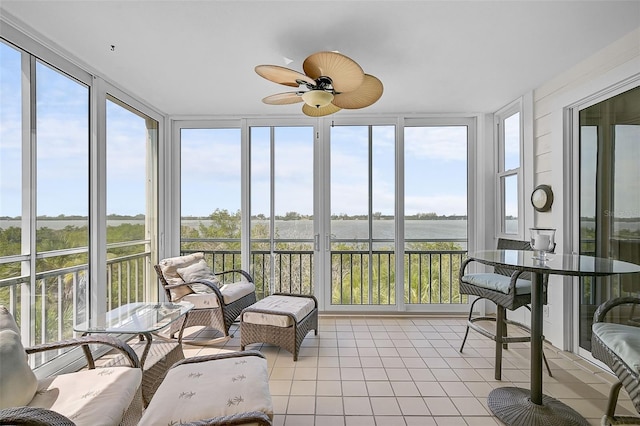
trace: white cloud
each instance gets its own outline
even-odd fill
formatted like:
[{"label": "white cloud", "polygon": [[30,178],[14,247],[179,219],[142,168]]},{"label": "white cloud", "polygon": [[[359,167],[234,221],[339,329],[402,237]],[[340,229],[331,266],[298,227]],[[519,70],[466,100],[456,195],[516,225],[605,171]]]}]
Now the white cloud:
[{"label": "white cloud", "polygon": [[439,126],[437,127],[411,127],[405,128],[405,155],[420,158],[438,159],[448,161],[466,161],[467,157],[467,128],[464,126]]}]

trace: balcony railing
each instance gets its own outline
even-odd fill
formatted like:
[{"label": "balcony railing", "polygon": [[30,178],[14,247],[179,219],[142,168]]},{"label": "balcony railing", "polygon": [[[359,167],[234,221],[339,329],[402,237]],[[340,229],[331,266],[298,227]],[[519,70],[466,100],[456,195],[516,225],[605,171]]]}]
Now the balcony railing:
[{"label": "balcony railing", "polygon": [[[396,305],[395,268],[395,253],[391,250],[375,250],[343,249],[331,251],[331,288],[333,305]],[[418,249],[406,250],[404,256],[405,280],[404,303],[409,304],[456,304],[467,303],[467,296],[460,296],[457,276],[467,249],[448,249]],[[252,250],[250,270],[256,285],[256,292],[259,299],[273,292],[285,292],[301,294],[313,294],[314,250]],[[205,258],[215,271],[241,268],[241,255],[238,249],[208,249],[207,246],[239,245],[239,239],[190,239],[182,241],[190,244],[190,249],[182,248],[182,255],[201,251],[205,253]],[[410,242],[424,244],[450,243],[454,246],[466,246],[466,241],[441,240],[433,242],[417,241]],[[361,242],[351,241],[356,244]]]},{"label": "balcony railing", "polygon": [[[20,276],[0,280],[0,304],[6,306],[21,325],[23,334],[28,335],[28,343],[32,345],[65,339],[73,337],[74,324],[86,321],[87,309],[89,302],[89,295],[87,283],[88,273],[88,264],[84,264],[37,273],[32,281],[29,276]],[[106,309],[110,310],[127,303],[144,301],[147,293],[146,283],[150,281],[147,276],[151,258],[149,252],[145,252],[107,260],[107,304]],[[34,365],[39,365],[58,355],[55,351],[46,351],[47,358],[34,359]],[[28,297],[32,300],[25,305],[24,297]],[[24,307],[28,307],[28,312],[23,311]],[[156,281],[152,280],[153,286]]]},{"label": "balcony railing", "polygon": [[[34,280],[27,276],[19,276],[0,280],[0,304],[6,305],[21,324],[24,318],[28,324],[24,330],[31,345],[72,337],[74,323],[85,321],[89,302],[87,265],[83,264],[36,273]],[[390,250],[332,250],[331,255],[331,288],[333,305],[390,305],[396,303],[395,273],[395,254]],[[466,299],[460,297],[457,284],[457,274],[466,250],[407,250],[404,255],[405,283],[404,302],[408,304],[432,303],[445,304],[466,303]],[[254,277],[258,297],[262,298],[274,292],[314,294],[314,252],[310,250],[254,250],[251,254],[251,272]],[[106,309],[111,310],[127,303],[144,301],[149,293],[147,285],[156,286],[155,276],[148,276],[152,256],[148,251],[109,259],[107,263]],[[217,271],[240,268],[241,259],[240,250],[204,250],[207,262]],[[10,262],[18,264],[26,259],[21,256],[1,259],[4,264]],[[241,279],[238,275],[226,277],[227,281]],[[184,254],[202,250],[184,250]],[[25,303],[24,297],[29,297],[30,301]],[[27,306],[29,312],[21,312]]]},{"label": "balcony railing", "polygon": [[[253,250],[251,254],[251,272],[256,288],[256,297],[261,299],[275,292],[284,292],[298,294],[313,294],[313,250],[299,250],[293,251],[275,250],[272,257],[270,252],[266,250]],[[183,250],[183,255],[204,251],[206,261],[217,272],[241,268],[241,254],[239,250]],[[241,279],[239,274],[230,274],[223,277],[223,283]],[[271,269],[271,261],[274,265],[273,276]]]}]

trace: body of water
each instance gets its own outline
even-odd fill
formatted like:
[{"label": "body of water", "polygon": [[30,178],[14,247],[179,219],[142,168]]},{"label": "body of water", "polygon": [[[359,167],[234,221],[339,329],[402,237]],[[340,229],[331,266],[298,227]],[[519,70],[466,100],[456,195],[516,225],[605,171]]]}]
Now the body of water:
[{"label": "body of water", "polygon": [[[448,239],[465,240],[467,236],[467,220],[412,220],[405,222],[406,238],[415,239]],[[334,238],[343,239],[357,239],[368,238],[369,232],[369,225],[367,220],[331,220],[331,232]],[[308,239],[313,239],[313,220],[297,220],[289,221],[277,220],[275,224],[277,235],[284,239],[293,239],[297,238]],[[395,235],[395,220],[378,220],[373,222],[373,236],[377,239],[393,239]],[[68,226],[85,227],[88,222],[81,220],[38,220],[38,226],[56,230],[62,229]],[[144,220],[107,220],[107,226],[117,226],[123,224],[144,224]],[[182,225],[197,227],[201,224],[209,227],[213,222],[209,220],[183,220]],[[5,229],[9,227],[20,227],[22,223],[18,220],[0,220],[0,229]],[[258,225],[269,225],[267,220],[255,220],[251,223]]]},{"label": "body of water", "polygon": [[[405,225],[405,238],[426,240],[443,239],[467,240],[467,220],[406,220]],[[367,239],[369,234],[369,223],[365,220],[331,220],[331,233],[334,238],[341,239]],[[279,238],[286,239],[293,239],[297,238],[308,239],[313,239],[313,220],[306,220],[275,221],[276,232]],[[372,226],[374,239],[393,239],[395,235],[395,220],[376,220]],[[38,226],[57,230],[69,226],[86,226],[88,221],[78,220],[39,220]],[[640,222],[615,222],[615,231],[624,230],[636,231],[640,230]],[[144,224],[144,220],[107,220],[107,226],[117,226],[123,224]],[[213,222],[209,220],[183,220],[182,225],[197,227],[202,223],[207,227]],[[0,220],[0,229],[6,229],[10,227],[20,227],[22,223],[18,220]],[[517,221],[508,221],[507,227],[514,232],[517,228]],[[252,224],[269,225],[267,220],[254,220]]]}]

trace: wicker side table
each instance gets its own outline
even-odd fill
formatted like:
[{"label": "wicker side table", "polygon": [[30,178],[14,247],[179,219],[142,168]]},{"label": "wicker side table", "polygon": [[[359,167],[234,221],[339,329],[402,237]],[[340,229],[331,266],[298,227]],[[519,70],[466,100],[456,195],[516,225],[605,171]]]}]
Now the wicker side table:
[{"label": "wicker side table", "polygon": [[[74,326],[74,330],[83,334],[106,333],[118,335],[138,335],[140,340],[136,342],[131,340],[130,345],[136,353],[143,368],[142,389],[143,403],[147,405],[160,384],[161,379],[169,368],[176,362],[184,358],[181,342],[183,328],[186,323],[186,318],[193,305],[188,303],[176,304],[169,302],[148,303],[142,302],[136,302],[123,305],[105,313],[92,321],[88,321]],[[177,340],[168,340],[157,334],[162,330],[167,328],[175,323],[179,324],[180,334]],[[125,361],[122,356],[117,356],[105,362],[105,366],[119,365]]]},{"label": "wicker side table", "polygon": [[[242,311],[240,318],[241,350],[245,349],[246,345],[254,343],[267,343],[275,345],[287,350],[293,354],[293,360],[297,361],[299,350],[302,342],[309,331],[314,330],[316,336],[318,332],[318,305],[317,300],[314,296],[283,293],[274,293]],[[274,296],[278,296],[282,300],[290,299],[293,303],[293,298],[306,298],[313,303],[313,309],[301,319],[293,309],[274,309],[266,307]],[[246,321],[245,316],[249,313],[261,314],[265,316],[281,316],[288,317],[287,326],[281,326],[269,324],[263,321],[259,323],[254,320]]]},{"label": "wicker side table", "polygon": [[[176,362],[185,358],[181,343],[174,341],[166,341],[155,339],[151,343],[143,365],[142,388],[142,395],[145,408],[146,407],[160,385],[163,377],[171,366]],[[146,345],[146,341],[130,341],[129,344],[141,360]],[[127,361],[122,355],[118,355],[107,362],[105,366],[127,365]]]}]

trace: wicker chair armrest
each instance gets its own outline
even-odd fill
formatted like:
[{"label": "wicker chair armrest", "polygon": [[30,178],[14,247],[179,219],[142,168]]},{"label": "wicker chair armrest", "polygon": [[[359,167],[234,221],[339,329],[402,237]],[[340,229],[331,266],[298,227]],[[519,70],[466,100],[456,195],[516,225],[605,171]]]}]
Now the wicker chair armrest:
[{"label": "wicker chair armrest", "polygon": [[511,294],[515,295],[516,287],[517,280],[518,280],[520,276],[524,271],[520,270],[516,270],[511,274],[510,281],[508,292],[510,294]]},{"label": "wicker chair armrest", "polygon": [[598,307],[594,314],[594,323],[603,322],[606,315],[611,309],[617,306],[624,304],[640,304],[640,298],[634,297],[619,297],[608,300],[602,304]]},{"label": "wicker chair armrest", "polygon": [[215,360],[233,358],[237,358],[251,356],[256,356],[260,358],[266,359],[266,357],[260,352],[256,350],[248,350],[244,351],[226,353],[214,354],[192,357],[186,358],[175,363],[170,367],[173,368],[183,364],[189,364],[193,363],[206,362],[211,360]]},{"label": "wicker chair armrest", "polygon": [[459,273],[459,279],[463,279],[462,278],[465,274],[465,270],[469,263],[476,261],[474,260],[476,259],[468,258],[466,259],[465,259],[461,265]]},{"label": "wicker chair armrest", "polygon": [[74,424],[70,419],[54,411],[42,408],[24,406],[19,407],[11,407],[0,410],[0,425],[32,425],[43,426],[56,425],[73,426]]},{"label": "wicker chair armrest", "polygon": [[72,339],[47,343],[25,348],[26,353],[30,354],[63,348],[81,346],[85,354],[90,369],[95,368],[94,361],[88,346],[90,344],[102,344],[113,347],[122,353],[126,357],[133,368],[142,368],[138,357],[135,352],[129,345],[114,337],[102,334],[89,335]]},{"label": "wicker chair armrest", "polygon": [[217,425],[224,426],[230,426],[252,424],[257,424],[260,426],[271,426],[272,424],[271,420],[265,413],[256,411],[257,412],[247,412],[201,420],[194,422],[180,424],[183,426],[213,426]]},{"label": "wicker chair armrest", "polygon": [[243,270],[239,269],[234,269],[230,270],[227,270],[219,272],[214,273],[214,275],[218,275],[222,276],[227,274],[236,273],[240,274],[241,275],[248,281],[252,283],[254,282],[252,276],[247,272]]},{"label": "wicker chair armrest", "polygon": [[[509,294],[515,294],[517,280],[518,280],[521,274],[525,272],[526,271],[520,270],[516,270],[511,276],[511,278],[509,286],[509,291],[508,289]],[[543,277],[543,291],[547,292],[546,291],[546,289],[548,285],[549,274],[544,274]]]}]

